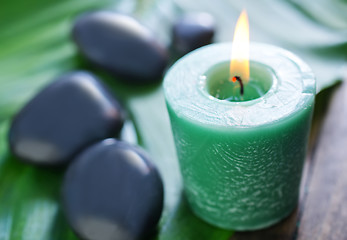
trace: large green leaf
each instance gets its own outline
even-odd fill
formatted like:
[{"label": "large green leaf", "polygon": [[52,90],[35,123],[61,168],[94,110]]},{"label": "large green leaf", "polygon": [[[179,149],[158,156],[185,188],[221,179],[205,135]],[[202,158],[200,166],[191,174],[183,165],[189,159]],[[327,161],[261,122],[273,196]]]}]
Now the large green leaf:
[{"label": "large green leaf", "polygon": [[76,239],[66,222],[62,214],[59,203],[60,186],[63,170],[54,170],[34,167],[25,165],[16,161],[7,150],[5,142],[7,137],[5,135],[7,124],[2,123],[0,137],[2,145],[0,163],[0,197],[1,201],[0,212],[0,239],[44,239],[59,240],[64,239],[68,240]]},{"label": "large green leaf", "polygon": [[[75,69],[88,69],[100,75],[125,104],[135,125],[138,141],[150,154],[160,170],[165,186],[165,207],[156,238],[165,240],[178,239],[211,239],[222,240],[230,238],[232,232],[213,227],[203,222],[192,214],[182,192],[182,183],[171,133],[162,90],[160,85],[145,87],[127,86],[90,66],[78,54],[76,48],[70,39],[69,34],[74,19],[77,14],[92,9],[107,8],[132,14],[155,32],[159,40],[168,44],[170,37],[170,26],[179,14],[192,11],[208,11],[216,17],[218,29],[216,41],[230,41],[232,37],[233,27],[240,10],[245,6],[249,12],[253,40],[269,42],[290,49],[306,60],[318,74],[318,90],[326,87],[342,76],[339,70],[345,63],[346,41],[346,18],[345,14],[346,4],[336,0],[331,5],[329,0],[319,0],[320,4],[312,10],[308,1],[290,1],[286,2],[262,1],[222,1],[200,0],[198,5],[196,1],[178,0],[79,0],[33,0],[29,1],[11,0],[3,0],[0,9],[0,240],[29,239],[37,240],[60,239],[68,240],[76,238],[65,221],[60,208],[59,200],[60,184],[65,169],[54,170],[26,165],[16,160],[9,152],[6,137],[11,117],[41,88],[57,76],[67,71]],[[125,137],[133,142],[135,137],[129,138]],[[298,31],[297,23],[301,24]],[[317,12],[325,13],[320,16]]]}]

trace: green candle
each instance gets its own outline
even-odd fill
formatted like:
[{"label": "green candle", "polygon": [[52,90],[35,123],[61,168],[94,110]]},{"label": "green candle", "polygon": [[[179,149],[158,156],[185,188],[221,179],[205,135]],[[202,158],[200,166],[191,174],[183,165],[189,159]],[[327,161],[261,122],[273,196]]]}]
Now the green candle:
[{"label": "green candle", "polygon": [[232,44],[222,43],[201,48],[187,55],[176,63],[168,72],[164,81],[164,90],[169,114],[187,198],[194,213],[209,223],[226,229],[249,230],[266,227],[277,222],[290,214],[297,204],[299,187],[306,150],[315,94],[315,80],[310,68],[300,59],[288,51],[269,45],[252,43],[250,47],[250,73],[249,82],[245,83],[243,96],[240,92],[240,84],[229,81],[228,65]]}]

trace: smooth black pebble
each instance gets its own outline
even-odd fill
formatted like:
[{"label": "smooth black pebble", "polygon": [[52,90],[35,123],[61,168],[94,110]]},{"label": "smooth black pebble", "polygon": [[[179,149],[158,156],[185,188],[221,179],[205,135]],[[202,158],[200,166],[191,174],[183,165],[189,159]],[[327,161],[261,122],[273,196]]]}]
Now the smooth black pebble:
[{"label": "smooth black pebble", "polygon": [[58,165],[67,163],[70,160],[81,150],[87,146],[105,138],[117,136],[123,126],[125,115],[124,111],[121,106],[100,81],[93,75],[87,72],[79,71],[69,73],[58,78],[40,92],[17,114],[12,123],[9,133],[9,143],[13,154],[24,161],[41,165]]},{"label": "smooth black pebble", "polygon": [[153,232],[160,218],[163,206],[163,185],[159,174],[155,167],[151,162],[145,152],[139,148],[124,142],[118,141],[114,139],[107,139],[92,146],[81,153],[68,168],[63,184],[62,195],[64,211],[69,223],[77,235],[83,239],[88,240],[127,240],[142,239],[147,237]]},{"label": "smooth black pebble", "polygon": [[180,57],[198,48],[209,44],[212,42],[215,32],[215,25],[214,20],[212,16],[206,13],[193,13],[184,16],[177,20],[173,27],[172,38],[172,47],[178,57]]},{"label": "smooth black pebble", "polygon": [[152,33],[133,18],[129,16],[109,11],[98,11],[85,14],[79,17],[76,21],[72,31],[73,38],[83,55],[93,63],[119,77],[126,82],[135,83],[152,83],[162,79],[163,72],[167,65],[168,59],[168,54],[166,48],[160,44]]}]

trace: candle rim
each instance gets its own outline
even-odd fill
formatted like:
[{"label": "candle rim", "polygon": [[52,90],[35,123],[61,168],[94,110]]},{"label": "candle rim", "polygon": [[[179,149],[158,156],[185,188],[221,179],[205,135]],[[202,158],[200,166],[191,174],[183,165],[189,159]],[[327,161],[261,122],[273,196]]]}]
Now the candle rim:
[{"label": "candle rim", "polygon": [[[224,99],[220,99],[211,95],[208,91],[207,87],[208,83],[207,75],[213,68],[223,66],[221,65],[229,66],[230,64],[230,60],[228,61],[219,62],[209,68],[203,75],[199,76],[199,87],[202,94],[210,99],[210,100],[215,101],[222,104],[239,105],[247,105],[261,101],[266,95],[271,94],[277,89],[278,85],[278,79],[274,70],[269,66],[257,61],[252,60],[248,61],[250,62],[250,69],[254,68],[254,65],[258,65],[259,68],[264,67],[271,75],[271,82],[270,86],[263,95],[260,96],[252,99],[239,101],[229,101]],[[246,84],[250,84],[250,80],[249,82]]]},{"label": "candle rim", "polygon": [[[229,52],[233,43],[219,43],[206,46],[198,49],[186,55],[174,64],[167,73],[164,80],[164,92],[167,103],[179,117],[197,124],[203,125],[215,128],[232,126],[239,128],[250,128],[268,125],[288,118],[289,115],[294,115],[301,114],[302,110],[314,103],[315,89],[315,78],[310,68],[299,57],[288,51],[278,47],[267,44],[252,42],[250,46],[251,53],[250,60],[254,60],[265,64],[273,68],[278,79],[278,87],[274,94],[266,94],[263,98],[259,98],[255,100],[242,102],[224,102],[224,103],[213,101],[202,96],[198,89],[198,77],[202,75],[207,69],[219,62],[230,60]],[[283,88],[289,88],[286,92]],[[264,117],[259,119],[259,115]]]}]

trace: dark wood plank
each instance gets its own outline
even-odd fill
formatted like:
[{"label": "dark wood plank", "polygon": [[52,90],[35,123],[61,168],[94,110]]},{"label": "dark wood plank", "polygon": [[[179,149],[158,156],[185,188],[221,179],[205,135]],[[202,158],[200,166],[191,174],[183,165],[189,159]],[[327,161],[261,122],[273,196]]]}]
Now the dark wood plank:
[{"label": "dark wood plank", "polygon": [[298,231],[298,240],[315,239],[327,240],[332,239],[336,240],[347,239],[347,84],[343,83],[333,96],[328,112],[327,117],[324,123],[317,146],[314,152],[312,165],[312,175],[307,190],[307,196],[302,206],[303,210]]}]

